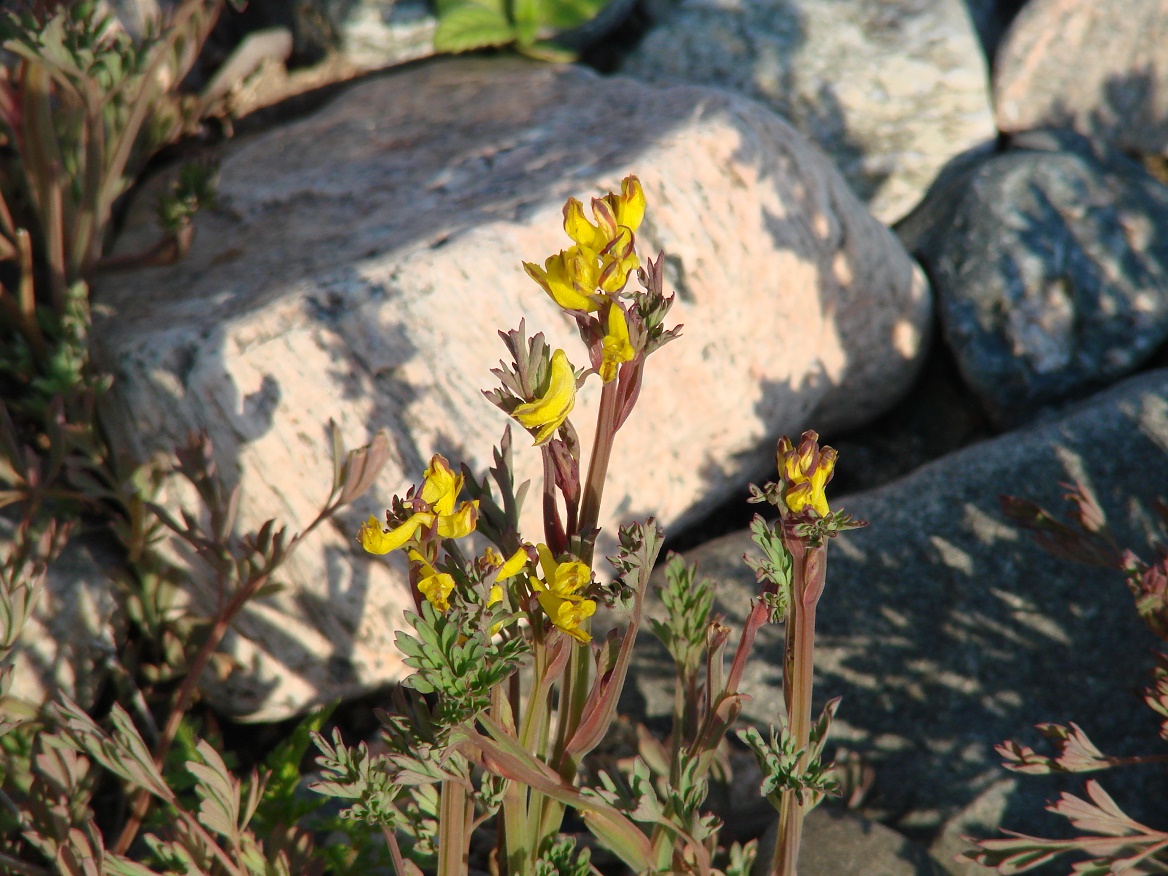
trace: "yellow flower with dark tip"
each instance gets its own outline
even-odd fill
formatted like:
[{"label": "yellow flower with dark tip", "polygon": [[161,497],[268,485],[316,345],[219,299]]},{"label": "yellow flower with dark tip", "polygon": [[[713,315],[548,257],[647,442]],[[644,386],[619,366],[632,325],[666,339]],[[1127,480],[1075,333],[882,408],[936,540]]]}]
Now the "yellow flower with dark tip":
[{"label": "yellow flower with dark tip", "polygon": [[625,311],[615,302],[610,305],[607,316],[607,331],[602,341],[602,361],[599,371],[602,381],[606,384],[617,376],[618,368],[621,363],[632,360],[637,353],[630,343],[630,338]]},{"label": "yellow flower with dark tip", "polygon": [[512,415],[526,428],[535,431],[535,444],[540,445],[548,441],[574,408],[576,385],[574,371],[563,349],[557,349],[551,357],[546,391],[533,401],[521,404],[512,411]]},{"label": "yellow flower with dark tip", "polygon": [[577,245],[549,257],[542,269],[533,263],[525,262],[524,269],[549,295],[562,309],[593,312],[600,308],[604,297],[595,293],[600,283],[600,271],[599,254],[584,247]]},{"label": "yellow flower with dark tip", "polygon": [[467,501],[455,507],[465,479],[461,474],[455,475],[444,457],[436,454],[425,472],[419,498],[427,510],[419,510],[393,528],[385,529],[374,515],[359,530],[357,538],[367,552],[382,555],[403,547],[415,537],[419,529],[436,526],[438,536],[442,538],[462,538],[474,531],[477,525],[478,501]]},{"label": "yellow flower with dark tip", "polygon": [[455,586],[455,582],[451,574],[438,572],[416,549],[409,549],[408,555],[419,576],[417,586],[419,591],[438,612],[443,613],[449,609],[449,603],[448,599]]},{"label": "yellow flower with dark tip", "polygon": [[824,518],[831,514],[824,489],[832,476],[838,455],[835,448],[818,446],[818,433],[810,430],[803,434],[799,447],[795,448],[786,436],[780,439],[776,455],[780,476],[784,482],[782,495],[787,507],[794,513],[798,513],[810,506],[820,518]]},{"label": "yellow flower with dark tip", "polygon": [[591,571],[587,565],[577,560],[557,562],[546,545],[536,545],[544,578],[533,577],[531,581],[539,602],[555,627],[570,635],[581,643],[587,643],[592,639],[587,631],[580,629],[581,623],[595,613],[597,603],[579,594],[591,583]]}]

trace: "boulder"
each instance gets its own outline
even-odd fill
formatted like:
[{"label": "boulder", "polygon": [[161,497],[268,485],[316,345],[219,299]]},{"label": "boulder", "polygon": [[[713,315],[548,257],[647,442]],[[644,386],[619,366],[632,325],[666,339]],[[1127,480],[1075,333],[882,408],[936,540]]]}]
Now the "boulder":
[{"label": "boulder", "polygon": [[1160,155],[1168,150],[1168,59],[1162,47],[1168,42],[1168,0],[1145,0],[1135,3],[1118,0],[1032,0],[1024,6],[1003,39],[994,62],[993,87],[997,124],[1004,133],[1039,128],[1070,128],[1126,151]]},{"label": "boulder", "polygon": [[1031,132],[1018,136],[1006,153],[965,161],[941,180],[921,207],[898,230],[925,266],[935,286],[944,334],[967,381],[999,425],[1013,425],[1034,417],[1046,407],[1082,397],[1136,370],[1168,338],[1168,189],[1133,161],[1111,150],[1097,151],[1079,135],[1068,132]]},{"label": "boulder", "polygon": [[[1120,543],[1151,559],[1146,538],[1154,499],[1168,492],[1168,369],[1137,376],[1047,422],[968,447],[880,489],[830,500],[871,525],[838,537],[829,549],[827,585],[817,613],[815,708],[831,697],[843,697],[826,749],[828,757],[841,745],[875,767],[875,781],[862,812],[930,845],[934,857],[946,862],[965,847],[961,835],[994,836],[1000,827],[1040,836],[1070,836],[1071,825],[1042,809],[1063,790],[1081,794],[1084,775],[1023,777],[1003,770],[993,746],[1008,738],[1042,748],[1034,723],[1078,723],[1105,754],[1160,754],[1157,716],[1147,708],[1138,692],[1149,684],[1158,640],[1142,625],[1120,572],[1064,562],[1047,554],[999,511],[999,494],[1020,495],[1062,512],[1062,482],[1080,478],[1094,491]],[[723,537],[685,555],[720,584],[717,608],[739,629],[758,585],[741,557],[756,550],[746,531]],[[777,626],[761,630],[741,688],[750,695],[742,717],[762,725],[775,721],[782,705],[782,629]],[[674,675],[664,651],[646,635],[639,645],[625,704],[629,713],[656,716],[672,713]],[[1160,828],[1168,778],[1156,768],[1128,768],[1094,775],[1133,818]],[[969,865],[953,872],[984,872]]]},{"label": "boulder", "polygon": [[[394,455],[372,492],[336,524],[315,531],[281,573],[288,590],[249,609],[231,646],[242,668],[214,695],[220,708],[251,719],[280,719],[321,700],[358,693],[403,673],[392,639],[407,598],[401,561],[356,555],[354,538],[359,522],[417,481],[435,451],[483,472],[507,421],[479,392],[493,383],[489,370],[506,353],[495,332],[526,322],[581,366],[585,359],[572,323],[522,271],[522,260],[540,260],[566,245],[560,211],[566,198],[599,195],[635,171],[644,183],[650,210],[637,239],[645,253],[666,252],[666,284],[678,292],[673,318],[686,332],[649,362],[642,400],[617,439],[602,524],[610,534],[617,522],[655,512],[667,527],[699,518],[768,465],[776,435],[816,422],[844,427],[866,421],[893,404],[913,379],[932,314],[924,278],[894,236],[869,216],[822,154],[764,107],[729,93],[691,87],[662,89],[569,67],[482,59],[433,62],[353,86],[320,112],[224,150],[218,208],[199,217],[194,248],[185,262],[107,279],[97,292],[96,355],[116,377],[103,414],[116,444],[139,456],[168,451],[194,429],[209,430],[221,473],[242,488],[238,524],[242,532],[273,516],[303,527],[326,495],[331,474],[325,422],[334,418],[351,446],[389,428]],[[150,198],[142,196],[118,247],[128,252],[148,243]],[[572,417],[588,449],[599,394],[588,384]],[[539,458],[520,429],[515,458],[520,478],[538,478]],[[191,498],[172,480],[166,500],[173,508]],[[529,501],[523,524],[535,537],[538,507]]]},{"label": "boulder", "polygon": [[682,0],[675,13],[653,28],[622,66],[623,72],[653,81],[679,81],[724,87],[760,99],[826,151],[876,217],[890,224],[905,215],[920,200],[942,166],[952,157],[995,138],[986,62],[964,0],[937,0],[927,3],[879,0]]}]

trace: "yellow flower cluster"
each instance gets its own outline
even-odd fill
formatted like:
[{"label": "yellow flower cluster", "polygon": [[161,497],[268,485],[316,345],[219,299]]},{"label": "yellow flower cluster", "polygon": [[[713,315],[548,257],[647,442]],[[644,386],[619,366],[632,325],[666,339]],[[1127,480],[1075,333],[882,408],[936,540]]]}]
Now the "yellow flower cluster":
[{"label": "yellow flower cluster", "polygon": [[585,563],[575,560],[557,562],[546,545],[538,544],[537,550],[543,575],[542,579],[532,577],[531,583],[540,604],[555,626],[582,643],[588,643],[592,637],[584,630],[580,629],[581,622],[595,613],[597,603],[582,596],[580,592],[587,588],[591,580],[591,571]]},{"label": "yellow flower cluster", "polygon": [[[462,538],[473,532],[477,524],[478,501],[457,502],[465,480],[462,475],[455,475],[443,457],[435,454],[427,470],[415,504],[422,507],[397,525],[387,529],[372,515],[359,530],[357,538],[366,551],[380,555],[404,548],[411,563],[411,572],[419,593],[439,612],[447,612],[456,584],[454,577],[433,567],[433,547],[428,558],[423,540],[431,531],[441,538]],[[544,577],[529,574],[525,576],[532,591],[555,626],[583,643],[591,639],[580,627],[581,622],[595,613],[595,602],[581,595],[591,582],[591,571],[587,565],[575,559],[558,564],[545,544],[536,547]],[[488,547],[478,564],[493,580],[487,599],[488,607],[503,599],[502,582],[525,572],[529,565],[527,549],[522,547],[506,560],[493,547]]]},{"label": "yellow flower cluster", "polygon": [[[641,266],[635,247],[635,234],[645,215],[645,196],[639,180],[634,175],[623,179],[620,192],[592,200],[592,221],[585,216],[583,203],[571,197],[564,206],[564,228],[574,245],[547,258],[542,266],[525,261],[524,269],[562,309],[580,316],[596,313],[603,336],[594,363],[604,384],[616,379],[621,363],[632,361],[638,354],[631,341],[626,310],[618,299],[631,273]],[[552,355],[546,385],[535,399],[520,405],[511,413],[523,426],[533,431],[537,446],[551,439],[575,406],[576,375],[563,350],[556,349]]]},{"label": "yellow flower cluster", "polygon": [[380,555],[387,554],[402,547],[415,538],[419,530],[435,527],[440,538],[462,538],[473,532],[477,524],[478,501],[465,502],[456,508],[457,498],[463,486],[463,476],[454,474],[445,458],[436,454],[425,472],[420,498],[425,510],[415,511],[408,519],[391,529],[384,529],[377,518],[372,515],[359,531],[357,538],[367,552]]},{"label": "yellow flower cluster", "polygon": [[645,198],[640,182],[634,175],[623,179],[620,194],[611,193],[592,202],[594,223],[585,218],[582,202],[572,197],[564,206],[564,229],[575,245],[547,259],[542,269],[533,263],[523,263],[527,272],[563,309],[595,312],[606,302],[605,293],[618,293],[624,286],[630,273],[641,264],[634,248],[634,235],[645,214]]}]

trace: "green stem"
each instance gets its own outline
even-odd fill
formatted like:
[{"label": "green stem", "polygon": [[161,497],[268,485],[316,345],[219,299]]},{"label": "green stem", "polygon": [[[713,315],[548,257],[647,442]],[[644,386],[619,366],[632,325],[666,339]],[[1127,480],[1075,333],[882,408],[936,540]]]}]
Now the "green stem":
[{"label": "green stem", "polygon": [[467,828],[472,805],[465,782],[461,780],[446,780],[441,783],[438,852],[438,876],[464,876],[468,872],[469,838]]}]

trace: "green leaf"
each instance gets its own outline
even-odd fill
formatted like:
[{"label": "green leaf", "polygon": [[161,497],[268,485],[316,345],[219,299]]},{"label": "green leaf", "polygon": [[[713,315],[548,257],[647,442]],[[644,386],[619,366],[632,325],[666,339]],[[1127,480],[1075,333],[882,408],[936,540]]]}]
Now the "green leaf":
[{"label": "green leaf", "polygon": [[607,4],[610,0],[537,0],[532,0],[538,15],[537,21],[539,25],[557,30],[566,30],[580,25],[594,18]]},{"label": "green leaf", "polygon": [[434,37],[434,46],[437,51],[457,53],[482,48],[506,45],[516,40],[516,31],[503,13],[478,3],[467,3],[452,8],[441,16]]}]

